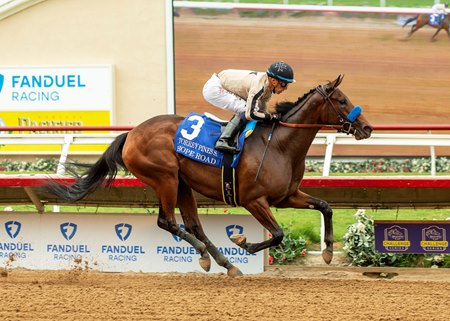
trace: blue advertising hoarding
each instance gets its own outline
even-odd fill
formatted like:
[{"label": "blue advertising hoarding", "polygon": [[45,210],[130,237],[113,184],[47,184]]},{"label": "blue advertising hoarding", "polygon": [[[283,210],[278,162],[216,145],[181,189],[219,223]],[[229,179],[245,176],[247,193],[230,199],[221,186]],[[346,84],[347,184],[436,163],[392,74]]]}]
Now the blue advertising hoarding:
[{"label": "blue advertising hoarding", "polygon": [[384,221],[374,220],[375,238],[375,250],[380,253],[406,253],[429,254],[434,253],[449,254],[450,250],[448,243],[448,236],[450,232],[450,220],[432,221],[402,221],[394,220]]}]

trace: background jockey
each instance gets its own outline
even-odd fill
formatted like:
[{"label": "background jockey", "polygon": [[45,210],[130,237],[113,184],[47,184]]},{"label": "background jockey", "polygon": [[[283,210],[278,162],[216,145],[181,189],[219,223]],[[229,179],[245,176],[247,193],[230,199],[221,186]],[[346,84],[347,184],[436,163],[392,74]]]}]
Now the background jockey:
[{"label": "background jockey", "polygon": [[234,137],[247,122],[248,120],[267,121],[274,121],[279,120],[280,115],[267,112],[267,104],[273,94],[279,94],[286,90],[289,83],[295,82],[293,71],[290,65],[282,61],[272,63],[266,72],[260,72],[245,70],[228,69],[213,75],[205,84],[203,90],[203,96],[208,102],[217,107],[236,113],[226,126],[216,144],[215,148],[221,152],[237,153],[241,150],[233,145],[233,141]]},{"label": "background jockey", "polygon": [[438,18],[439,24],[442,24],[443,21],[445,16],[447,13],[446,9],[448,8],[448,3],[443,4],[439,3],[432,6],[433,14],[437,16]]}]

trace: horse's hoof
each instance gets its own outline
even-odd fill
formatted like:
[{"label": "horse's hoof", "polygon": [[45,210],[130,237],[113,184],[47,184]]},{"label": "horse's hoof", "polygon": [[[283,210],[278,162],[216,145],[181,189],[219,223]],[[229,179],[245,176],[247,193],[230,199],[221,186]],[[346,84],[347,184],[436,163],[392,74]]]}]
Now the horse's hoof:
[{"label": "horse's hoof", "polygon": [[246,237],[242,234],[234,234],[230,236],[230,240],[237,245],[241,247],[246,243]]},{"label": "horse's hoof", "polygon": [[228,276],[233,277],[242,276],[243,274],[237,267],[233,266],[232,267],[228,269],[227,274]]},{"label": "horse's hoof", "polygon": [[201,257],[199,260],[199,263],[201,267],[202,267],[204,271],[209,272],[210,270],[211,265],[211,261],[209,256],[205,257]]},{"label": "horse's hoof", "polygon": [[333,256],[333,252],[327,249],[326,249],[322,251],[322,257],[325,263],[330,264],[332,260]]}]

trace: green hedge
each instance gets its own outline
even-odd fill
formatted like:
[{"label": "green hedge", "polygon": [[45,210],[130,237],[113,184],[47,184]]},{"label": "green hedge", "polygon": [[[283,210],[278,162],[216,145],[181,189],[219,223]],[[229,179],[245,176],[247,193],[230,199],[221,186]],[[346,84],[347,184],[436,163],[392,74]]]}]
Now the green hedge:
[{"label": "green hedge", "polygon": [[[431,165],[430,158],[415,158],[399,160],[394,160],[387,158],[381,159],[373,159],[358,161],[331,161],[330,173],[340,173],[344,174],[349,173],[414,173],[421,174],[430,173],[431,169]],[[450,160],[446,157],[438,157],[436,160],[436,173],[450,173]],[[306,172],[323,172],[323,161],[306,160]]]},{"label": "green hedge", "polygon": [[[336,160],[331,162],[330,173],[339,173],[343,174],[350,173],[410,173],[423,174],[430,173],[431,169],[431,163],[429,158],[415,158],[399,160],[386,158],[381,159],[373,159],[358,161],[344,161]],[[0,172],[56,172],[58,161],[54,159],[36,159],[36,161],[31,162],[4,160],[0,162]],[[436,173],[450,173],[450,159],[446,157],[438,157],[436,160]],[[323,161],[311,160],[306,160],[306,173],[321,173],[323,170]]]}]

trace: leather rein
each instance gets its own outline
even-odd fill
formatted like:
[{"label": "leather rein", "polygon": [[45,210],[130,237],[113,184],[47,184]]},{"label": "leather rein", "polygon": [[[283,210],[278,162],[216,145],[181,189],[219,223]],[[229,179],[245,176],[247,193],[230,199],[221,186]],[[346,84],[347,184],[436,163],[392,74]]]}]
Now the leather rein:
[{"label": "leather rein", "polygon": [[[330,93],[327,93],[323,86],[319,84],[315,89],[324,99],[326,103],[327,102],[331,105],[333,109],[336,113],[339,121],[342,125],[324,124],[304,124],[290,123],[279,121],[278,123],[283,126],[293,128],[317,128],[332,129],[336,129],[341,132],[354,135],[356,133],[356,129],[352,126],[352,122],[345,120],[346,116],[341,113],[335,106],[330,98],[337,88],[336,86]],[[297,108],[292,110],[286,114],[287,119],[309,100],[309,96],[306,101]]]}]

